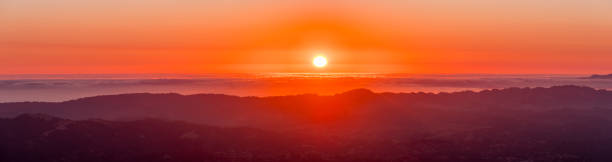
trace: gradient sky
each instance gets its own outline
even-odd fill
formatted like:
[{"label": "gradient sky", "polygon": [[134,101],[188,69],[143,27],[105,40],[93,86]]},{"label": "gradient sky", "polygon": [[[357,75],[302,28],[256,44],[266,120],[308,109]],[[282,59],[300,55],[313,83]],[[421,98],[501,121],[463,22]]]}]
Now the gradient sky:
[{"label": "gradient sky", "polygon": [[[153,0],[0,0],[0,74],[39,73],[239,73],[262,72],[369,72],[392,73],[564,73],[583,74],[612,72],[612,0],[513,0],[503,1],[481,0],[412,1],[408,0],[342,0],[331,2],[324,0],[284,1],[260,0],[222,0],[214,1],[180,0],[176,1]],[[325,53],[330,63],[328,67],[320,69],[312,67],[311,60],[318,53]]]}]

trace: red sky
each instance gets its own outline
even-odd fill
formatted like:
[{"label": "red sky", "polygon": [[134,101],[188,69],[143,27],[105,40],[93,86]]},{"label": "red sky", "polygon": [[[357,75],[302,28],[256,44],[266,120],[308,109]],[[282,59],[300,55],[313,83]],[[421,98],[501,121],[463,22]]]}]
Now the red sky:
[{"label": "red sky", "polygon": [[[0,74],[33,73],[240,73],[263,72],[369,72],[392,73],[612,73],[612,2],[601,0],[562,0],[553,2],[541,0],[492,1],[476,0],[433,2],[403,1],[370,1],[362,0],[329,2],[320,0],[310,1],[278,1],[264,0],[238,1],[174,1],[152,0],[147,1],[127,0],[86,1],[70,0],[2,0],[0,4]],[[329,65],[324,68],[314,68],[310,61],[318,53],[323,53],[329,58]]]}]

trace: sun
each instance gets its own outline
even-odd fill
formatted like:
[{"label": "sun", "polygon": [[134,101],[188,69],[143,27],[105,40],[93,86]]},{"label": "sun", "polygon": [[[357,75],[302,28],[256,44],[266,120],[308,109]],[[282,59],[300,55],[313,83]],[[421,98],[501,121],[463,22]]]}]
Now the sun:
[{"label": "sun", "polygon": [[313,60],[313,65],[316,67],[320,67],[318,68],[325,67],[327,63],[327,59],[323,56],[316,56]]}]

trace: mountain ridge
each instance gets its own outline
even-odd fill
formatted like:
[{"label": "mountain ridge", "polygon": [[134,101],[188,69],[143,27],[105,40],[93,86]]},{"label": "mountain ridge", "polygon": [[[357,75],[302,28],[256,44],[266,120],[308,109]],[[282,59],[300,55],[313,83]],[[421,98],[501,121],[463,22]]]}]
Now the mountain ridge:
[{"label": "mountain ridge", "polygon": [[436,111],[464,113],[469,112],[476,114],[493,110],[498,111],[544,111],[567,108],[573,109],[612,108],[612,92],[579,86],[557,86],[548,88],[513,88],[486,90],[477,92],[469,91],[446,93],[375,93],[363,88],[327,96],[308,94],[285,96],[255,97],[243,97],[219,94],[206,94],[184,95],[174,93],[158,94],[145,93],[109,95],[90,97],[61,102],[36,102],[0,103],[0,117],[11,117],[26,113],[42,113],[69,119],[82,119],[97,118],[111,120],[129,120],[147,118],[159,118],[175,120],[182,120],[196,123],[221,126],[250,126],[268,128],[331,123],[368,123],[367,119],[401,120],[405,117],[426,113],[430,116]]},{"label": "mountain ridge", "polygon": [[511,87],[500,89],[485,89],[477,91],[469,90],[450,92],[423,92],[419,91],[413,92],[373,92],[372,90],[364,88],[358,88],[339,93],[334,94],[330,95],[322,95],[311,93],[296,94],[292,95],[268,96],[243,96],[231,95],[215,93],[202,93],[192,94],[186,95],[178,93],[147,93],[149,92],[135,93],[112,94],[106,95],[99,95],[87,97],[77,98],[75,99],[57,102],[33,101],[11,102],[4,102],[0,103],[1,104],[28,103],[59,103],[72,102],[84,100],[101,98],[110,97],[117,97],[150,96],[159,96],[184,97],[207,96],[227,97],[248,98],[267,98],[288,97],[311,96],[318,96],[322,97],[331,96],[335,96],[351,94],[397,94],[401,95],[412,94],[422,94],[439,95],[475,93],[490,92],[496,92],[514,90],[527,90],[550,89],[569,89],[589,91],[601,91],[612,92],[604,89],[597,89],[586,86],[570,85],[558,85],[560,86],[542,87]]},{"label": "mountain ridge", "polygon": [[187,95],[173,94],[151,94],[143,93],[90,97],[58,103],[0,103],[0,154],[0,161],[298,161],[310,162],[319,161],[610,161],[609,152],[612,141],[612,92],[579,86],[558,86],[547,88],[509,88],[498,90],[468,91],[449,93],[376,93],[363,89],[327,96],[307,94],[303,95],[264,97],[244,97],[208,94]]}]

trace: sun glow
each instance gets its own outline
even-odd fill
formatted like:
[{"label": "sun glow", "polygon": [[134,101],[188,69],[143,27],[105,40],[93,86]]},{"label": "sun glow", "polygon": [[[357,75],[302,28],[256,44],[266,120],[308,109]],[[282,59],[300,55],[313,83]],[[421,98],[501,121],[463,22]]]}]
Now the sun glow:
[{"label": "sun glow", "polygon": [[313,65],[320,68],[321,67],[322,67],[326,66],[327,62],[327,59],[323,56],[316,56],[313,60]]}]

